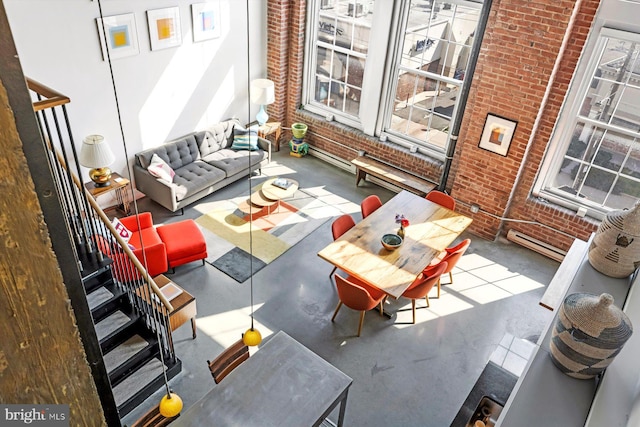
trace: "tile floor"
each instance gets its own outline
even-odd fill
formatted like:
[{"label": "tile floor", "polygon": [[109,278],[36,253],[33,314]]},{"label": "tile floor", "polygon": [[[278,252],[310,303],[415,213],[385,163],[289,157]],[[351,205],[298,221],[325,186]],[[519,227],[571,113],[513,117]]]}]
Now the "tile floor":
[{"label": "tile floor", "polygon": [[[523,354],[520,350],[521,339],[534,342],[552,317],[552,313],[537,304],[559,263],[517,245],[504,241],[486,241],[466,232],[461,238],[470,237],[473,243],[454,271],[454,283],[442,286],[441,299],[431,298],[431,308],[419,308],[415,325],[411,324],[411,305],[409,300],[390,301],[390,311],[397,313],[390,320],[367,312],[361,338],[356,337],[358,314],[344,307],[334,322],[329,321],[338,302],[334,284],[329,278],[332,267],[317,256],[317,252],[331,242],[330,220],[253,276],[256,325],[264,336],[283,330],[354,379],[348,401],[345,426],[449,426],[492,355],[501,347],[507,350],[503,363],[516,369]],[[250,280],[240,284],[211,266],[195,262],[178,268],[170,277],[196,297],[198,310],[198,337],[193,341],[189,325],[174,332],[176,352],[183,363],[183,372],[169,384],[183,399],[186,410],[215,385],[205,363],[239,337],[249,325]],[[263,176],[251,178],[254,182],[273,176],[287,176],[299,180],[301,187],[317,187],[334,193],[336,202],[348,207],[356,220],[360,220],[359,202],[369,194],[378,194],[384,202],[393,196],[393,192],[368,182],[356,187],[354,175],[311,156],[292,158],[284,148],[274,154],[272,164],[263,170]],[[152,211],[155,223],[166,223],[201,216],[196,204],[181,216],[169,212],[143,197],[137,202],[139,211]],[[247,180],[241,180],[207,197],[200,204],[250,193]],[[128,425],[147,409],[158,402],[162,395],[160,391],[122,420]],[[513,337],[509,346],[503,340],[507,334]]]}]

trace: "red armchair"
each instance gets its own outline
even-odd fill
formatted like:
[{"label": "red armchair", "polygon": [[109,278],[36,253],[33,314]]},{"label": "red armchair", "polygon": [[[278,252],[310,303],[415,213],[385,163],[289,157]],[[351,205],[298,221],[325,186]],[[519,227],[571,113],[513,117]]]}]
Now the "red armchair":
[{"label": "red armchair", "polygon": [[401,296],[412,299],[413,324],[415,324],[416,303],[416,299],[425,298],[426,300],[426,306],[429,307],[429,303],[428,294],[436,283],[439,281],[440,277],[447,268],[447,262],[443,261],[436,265],[427,266]]},{"label": "red armchair", "polygon": [[435,190],[433,190],[427,194],[426,199],[433,202],[438,204],[446,208],[451,210],[455,210],[456,204],[455,199],[446,193]]},{"label": "red armchair", "polygon": [[339,298],[339,302],[331,319],[333,322],[339,310],[343,304],[350,308],[360,311],[360,317],[357,337],[360,336],[364,318],[365,312],[372,309],[379,304],[380,308],[380,314],[383,315],[383,305],[386,295],[380,290],[371,286],[366,283],[351,276],[345,278],[339,275],[335,275],[337,291]]},{"label": "red armchair", "polygon": [[[158,234],[153,224],[151,213],[150,212],[139,213],[137,221],[135,215],[119,219],[120,221],[132,234],[128,243],[131,250],[143,266],[145,266],[145,253],[146,255],[146,267],[148,272],[151,277],[164,273],[168,270],[168,265],[166,249],[165,245]],[[133,280],[138,279],[140,276],[137,270],[129,260],[125,253],[116,246],[110,243],[108,239],[103,236],[95,236],[96,244],[97,248],[106,256],[112,259],[114,262],[113,270],[115,278],[123,282],[127,282]],[[141,246],[144,244],[144,254]],[[138,220],[140,224],[140,228],[138,228]]]},{"label": "red armchair", "polygon": [[[164,273],[168,270],[168,265],[166,247],[153,224],[152,216],[150,212],[139,213],[136,220],[136,215],[129,216],[120,219],[121,223],[133,233],[128,243],[134,247],[133,252],[140,262],[145,266],[145,254],[146,256],[146,268],[151,277]],[[142,250],[144,244],[144,255]],[[140,225],[138,229],[138,221]]]},{"label": "red armchair", "polygon": [[[334,241],[337,239],[356,225],[350,214],[344,214],[334,220],[332,224],[332,234]],[[334,267],[329,276],[332,277],[338,267]]]},{"label": "red armchair", "polygon": [[382,206],[381,199],[376,195],[370,195],[365,198],[361,203],[361,212],[363,220],[369,215]]}]

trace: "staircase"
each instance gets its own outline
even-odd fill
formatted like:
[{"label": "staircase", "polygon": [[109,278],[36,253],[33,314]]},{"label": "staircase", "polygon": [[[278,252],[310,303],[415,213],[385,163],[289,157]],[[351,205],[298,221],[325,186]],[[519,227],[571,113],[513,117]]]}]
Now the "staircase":
[{"label": "staircase", "polygon": [[[169,318],[169,314],[173,308],[140,262],[118,234],[105,214],[78,178],[81,170],[66,108],[69,98],[27,77],[27,85],[32,94],[33,106],[47,152],[51,177],[57,189],[69,236],[75,244],[76,261],[80,271],[98,342],[93,341],[89,344],[96,350],[99,343],[103,360],[94,359],[91,363],[99,367],[93,375],[103,407],[110,418],[110,425],[116,422],[114,402],[120,419],[130,412],[152,394],[164,386],[165,380],[173,377],[181,371],[181,362],[175,355]],[[104,378],[103,363],[109,379],[108,384]],[[86,336],[92,340],[94,336],[90,331]],[[87,319],[84,331],[90,327]],[[107,258],[106,253],[112,254],[112,258]]]},{"label": "staircase", "polygon": [[[120,417],[127,414],[164,385],[163,371],[158,336],[147,325],[144,315],[139,314],[134,310],[127,294],[116,282],[112,273],[110,260],[107,260],[104,264],[83,278],[88,303],[91,311],[100,345]],[[181,372],[181,360],[164,353],[164,364],[168,380]]]}]

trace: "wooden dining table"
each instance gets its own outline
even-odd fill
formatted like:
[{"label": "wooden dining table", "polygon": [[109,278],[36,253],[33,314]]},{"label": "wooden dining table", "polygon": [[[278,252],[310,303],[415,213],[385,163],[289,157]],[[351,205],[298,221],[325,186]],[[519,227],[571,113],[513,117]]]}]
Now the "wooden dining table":
[{"label": "wooden dining table", "polygon": [[[394,298],[398,298],[429,263],[454,241],[471,223],[472,219],[407,191],[402,191],[395,196],[340,237],[319,252],[318,256],[351,275],[365,281]],[[387,233],[396,233],[401,226],[394,221],[397,214],[402,215],[411,223],[405,228],[404,243],[396,250],[387,250],[381,245],[381,237]]]}]

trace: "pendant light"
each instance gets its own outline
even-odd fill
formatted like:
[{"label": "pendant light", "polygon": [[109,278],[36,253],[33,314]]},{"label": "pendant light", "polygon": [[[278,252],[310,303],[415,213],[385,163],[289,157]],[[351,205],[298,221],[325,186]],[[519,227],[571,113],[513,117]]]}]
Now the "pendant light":
[{"label": "pendant light", "polygon": [[[162,338],[160,333],[158,314],[157,310],[153,310],[156,333],[158,344],[163,377],[166,393],[162,398],[158,405],[159,411],[161,415],[167,418],[172,418],[177,416],[183,409],[183,402],[181,398],[169,388],[167,373],[167,368],[164,359],[164,352],[160,343]],[[109,49],[105,49],[115,98],[116,111],[122,139],[125,158],[129,158],[119,105],[111,58]],[[105,38],[104,43],[107,47],[109,42],[106,38],[107,32],[105,26],[101,0],[98,0],[98,4],[100,20],[102,27],[102,33]],[[145,268],[147,284],[150,280],[147,265],[146,252],[143,239],[140,236],[141,249],[143,256],[142,262]],[[138,229],[141,229],[139,218],[139,213],[136,199],[132,193],[132,197],[137,224]]]},{"label": "pendant light", "polygon": [[[253,292],[253,233],[252,229],[253,215],[253,206],[249,203],[249,242],[250,258],[250,286],[251,326],[243,335],[243,342],[248,346],[256,346],[260,344],[262,340],[261,332],[254,328],[254,315]],[[247,99],[248,113],[247,117],[251,118],[251,86],[250,63],[250,59],[249,48],[250,44],[249,39],[249,0],[246,0],[247,54],[247,82],[248,94]],[[249,176],[248,180],[249,186],[249,195],[251,192],[251,152],[249,152]]]}]

